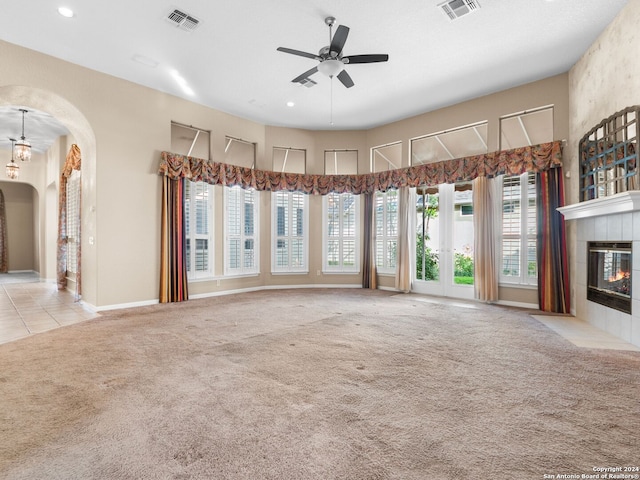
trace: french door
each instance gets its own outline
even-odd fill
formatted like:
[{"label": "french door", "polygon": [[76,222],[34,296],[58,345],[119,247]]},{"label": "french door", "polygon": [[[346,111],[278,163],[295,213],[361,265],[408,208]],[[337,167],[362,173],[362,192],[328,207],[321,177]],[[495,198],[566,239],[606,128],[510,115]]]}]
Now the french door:
[{"label": "french door", "polygon": [[474,242],[473,219],[472,186],[470,182],[455,184],[443,184],[436,187],[417,188],[415,243],[415,256],[416,260],[413,287],[413,292],[459,298],[474,298],[474,265],[473,248]]}]

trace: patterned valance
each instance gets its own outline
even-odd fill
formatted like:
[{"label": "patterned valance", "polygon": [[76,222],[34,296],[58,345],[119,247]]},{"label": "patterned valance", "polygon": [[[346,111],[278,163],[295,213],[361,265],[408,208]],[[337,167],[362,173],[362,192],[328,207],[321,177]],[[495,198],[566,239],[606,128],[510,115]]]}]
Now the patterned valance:
[{"label": "patterned valance", "polygon": [[357,175],[326,175],[285,173],[253,169],[210,161],[162,151],[159,174],[175,179],[182,177],[215,185],[238,186],[245,188],[254,188],[260,191],[298,191],[308,194],[325,195],[329,193],[346,193],[361,194],[405,187],[416,187],[469,181],[481,176],[492,177],[503,174],[514,175],[526,172],[538,172],[560,166],[562,158],[561,141],[472,156],[376,173]]}]

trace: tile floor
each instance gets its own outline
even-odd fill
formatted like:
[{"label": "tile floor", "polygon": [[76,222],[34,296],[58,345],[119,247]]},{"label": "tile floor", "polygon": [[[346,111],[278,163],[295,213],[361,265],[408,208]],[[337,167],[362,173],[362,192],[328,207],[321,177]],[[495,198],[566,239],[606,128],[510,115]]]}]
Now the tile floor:
[{"label": "tile floor", "polygon": [[553,315],[533,315],[531,316],[572,343],[576,346],[584,348],[608,349],[634,351],[640,351],[640,348],[634,345],[608,333],[584,321],[571,316]]},{"label": "tile floor", "polygon": [[91,311],[75,300],[73,293],[65,291],[58,291],[55,284],[48,282],[40,282],[37,274],[10,274],[0,274],[0,344],[56,328],[96,318],[99,314]]}]

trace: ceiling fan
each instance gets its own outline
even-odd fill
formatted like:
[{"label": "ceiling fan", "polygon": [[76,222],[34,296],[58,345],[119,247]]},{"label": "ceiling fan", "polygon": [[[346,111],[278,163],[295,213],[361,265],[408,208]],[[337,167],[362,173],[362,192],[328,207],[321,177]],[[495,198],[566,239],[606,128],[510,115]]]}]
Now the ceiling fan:
[{"label": "ceiling fan", "polygon": [[319,71],[330,78],[336,76],[345,87],[349,88],[353,86],[354,82],[343,67],[348,64],[358,64],[384,62],[390,57],[386,54],[371,54],[343,56],[342,51],[349,33],[349,27],[340,24],[332,37],[332,28],[337,20],[333,17],[326,17],[325,22],[329,27],[329,38],[330,44],[320,49],[318,54],[309,53],[293,49],[278,46],[277,50],[286,53],[313,59],[320,62],[318,65],[300,75],[292,80],[292,82],[310,86],[316,84],[309,77]]}]

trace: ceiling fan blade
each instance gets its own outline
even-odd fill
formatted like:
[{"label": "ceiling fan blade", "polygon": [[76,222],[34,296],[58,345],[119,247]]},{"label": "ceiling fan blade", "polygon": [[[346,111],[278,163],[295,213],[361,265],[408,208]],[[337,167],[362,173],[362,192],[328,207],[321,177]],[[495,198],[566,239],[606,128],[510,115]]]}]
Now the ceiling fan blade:
[{"label": "ceiling fan blade", "polygon": [[297,83],[298,83],[304,79],[309,77],[314,74],[318,71],[317,67],[313,67],[313,68],[305,72],[292,80],[292,82]]},{"label": "ceiling fan blade", "polygon": [[342,60],[345,64],[358,64],[369,63],[384,62],[388,61],[389,56],[386,54],[367,54],[363,55],[352,55],[347,57],[343,57]]},{"label": "ceiling fan blade", "polygon": [[343,48],[348,36],[349,32],[349,28],[343,25],[339,25],[334,35],[330,45],[329,52],[335,52],[336,56],[337,56],[342,52]]},{"label": "ceiling fan blade", "polygon": [[321,59],[318,55],[301,51],[293,49],[282,47],[278,47],[277,50],[286,53],[313,59],[317,60],[321,60]]},{"label": "ceiling fan blade", "polygon": [[353,81],[347,72],[343,69],[337,76],[337,77],[346,88],[349,88],[355,85]]}]

